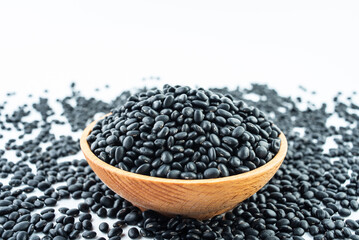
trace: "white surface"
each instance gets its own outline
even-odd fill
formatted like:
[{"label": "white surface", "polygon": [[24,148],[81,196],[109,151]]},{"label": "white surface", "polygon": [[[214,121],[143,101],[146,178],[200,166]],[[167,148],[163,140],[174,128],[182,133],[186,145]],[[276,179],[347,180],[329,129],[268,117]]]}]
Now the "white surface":
[{"label": "white surface", "polygon": [[[70,88],[65,86],[60,90],[53,86],[49,86],[48,93],[44,93],[42,86],[37,86],[41,92],[40,96],[45,97],[49,97],[49,103],[57,115],[51,116],[49,120],[54,119],[65,120],[64,116],[60,116],[62,109],[61,105],[55,101],[57,96],[62,98],[70,94]],[[31,106],[33,102],[37,102],[39,95],[35,95],[31,98],[28,98],[27,94],[22,93],[18,93],[14,96],[8,97],[7,98],[3,92],[0,96],[0,102],[6,99],[8,103],[6,104],[5,112],[9,113],[16,109],[17,107],[26,103]],[[110,86],[110,88],[105,88],[103,84],[99,84],[100,91],[97,92],[85,84],[80,83],[78,87],[84,91],[90,96],[97,96],[106,100],[114,99],[118,93],[126,89],[124,88],[118,89]],[[314,103],[320,104],[322,95],[321,94],[313,95],[309,92],[303,92],[297,87],[294,88],[295,95],[292,97],[301,96],[304,102],[311,100]],[[67,123],[65,126],[54,125],[51,132],[57,135],[71,135],[75,138],[80,138],[81,131],[74,133],[70,131],[70,127]],[[109,222],[110,228],[116,220],[105,218],[107,219],[102,219],[96,216],[96,214],[92,214],[93,218],[93,227],[97,232],[99,237],[101,236],[106,237],[106,235],[98,231],[99,224],[104,221]],[[65,199],[58,202],[55,208],[63,207],[74,208],[84,200]],[[0,150],[4,146],[6,141],[11,138],[17,139],[19,132],[15,131],[6,132],[2,131],[0,133],[4,135],[4,139],[0,139]],[[332,124],[338,127],[348,125],[345,121],[336,117],[331,117],[327,124]],[[71,161],[74,159],[82,159],[83,155],[80,151],[78,154],[59,159],[58,161]],[[17,158],[14,151],[7,151],[4,157],[10,160],[17,161]],[[328,138],[324,152],[328,152],[328,149],[336,146],[332,138]],[[25,121],[39,119],[39,115],[33,111],[33,114],[24,118]],[[359,219],[359,212],[355,212],[351,214],[350,218],[355,219]],[[25,140],[30,139],[38,134],[39,129],[36,129],[31,136],[27,136]],[[41,191],[37,190],[29,195],[42,195]],[[10,179],[11,175],[6,179],[0,179],[5,185]],[[66,185],[66,183],[59,183],[53,186],[56,187]],[[301,128],[294,129],[299,133],[304,133]],[[307,232],[305,235],[305,239],[312,239]],[[359,97],[357,94],[354,101],[359,102]],[[163,81],[156,81],[157,85],[163,84]],[[122,239],[129,240],[129,238],[125,234]],[[29,165],[33,167],[34,174],[36,172],[36,168],[31,164]],[[258,98],[258,95],[251,95],[252,98]],[[124,233],[127,234],[128,228],[124,228]],[[56,217],[61,215],[57,210],[56,213]],[[207,84],[202,84],[202,86],[207,87]],[[30,88],[29,92],[36,88]],[[149,82],[150,86],[154,82]],[[40,212],[42,209],[34,212]],[[43,143],[42,147],[46,147]],[[18,187],[22,188],[23,186]]]},{"label": "white surface", "polygon": [[[76,81],[79,88],[88,95],[96,94],[93,89],[109,83],[111,87],[110,92],[100,92],[107,101],[122,90],[146,84],[155,85],[161,83],[151,77],[161,77],[163,82],[204,86],[247,86],[251,82],[267,83],[279,90],[282,94],[295,96],[301,94],[296,86],[300,84],[318,92],[317,96],[308,95],[307,99],[315,102],[329,100],[337,90],[348,92],[359,89],[359,1],[353,1],[156,1],[65,1],[0,1],[0,97],[2,101],[6,92],[17,90],[18,94],[10,104],[16,106],[29,100],[24,97],[29,93],[45,95],[43,91],[46,87],[53,98],[69,93],[68,85],[72,81]],[[76,203],[66,202],[70,206]],[[94,227],[99,223],[96,219]]]}]

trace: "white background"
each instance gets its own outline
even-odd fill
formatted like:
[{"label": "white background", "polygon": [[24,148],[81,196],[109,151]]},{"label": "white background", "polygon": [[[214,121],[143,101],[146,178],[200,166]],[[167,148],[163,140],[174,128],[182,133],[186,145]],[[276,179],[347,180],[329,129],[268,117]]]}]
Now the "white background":
[{"label": "white background", "polygon": [[[324,101],[328,100],[338,91],[350,92],[359,89],[359,1],[183,1],[72,1],[45,1],[0,1],[0,99],[9,91],[18,91],[15,102],[19,104],[26,100],[25,96],[29,93],[40,94],[46,88],[51,96],[62,96],[68,92],[69,82],[76,81],[79,88],[89,95],[94,94],[94,89],[109,84],[111,94],[101,91],[101,97],[110,99],[124,89],[162,83],[197,85],[206,87],[213,86],[247,86],[252,82],[266,83],[275,88],[283,95],[299,95],[298,85],[302,85],[317,92],[320,99]],[[158,77],[162,78],[160,82],[155,80]]]},{"label": "white background", "polygon": [[83,1],[13,1],[0,1],[0,79],[3,89],[25,88],[30,89],[42,85],[63,86],[63,82],[75,80],[94,87],[99,82],[110,83],[114,86],[123,84],[140,85],[143,77],[158,76],[170,83],[206,83],[210,85],[222,84],[231,86],[249,82],[266,82],[285,91],[299,84],[325,91],[358,87],[359,71],[359,1],[353,1],[205,1],[93,1],[89,0]]}]

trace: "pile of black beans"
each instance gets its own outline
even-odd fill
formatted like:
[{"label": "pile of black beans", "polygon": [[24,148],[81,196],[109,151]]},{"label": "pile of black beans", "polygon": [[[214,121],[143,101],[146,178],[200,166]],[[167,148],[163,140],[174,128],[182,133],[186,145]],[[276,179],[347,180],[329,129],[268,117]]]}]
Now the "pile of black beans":
[{"label": "pile of black beans", "polygon": [[255,107],[249,107],[242,100],[234,101],[233,96],[202,89],[192,89],[187,86],[176,86],[164,85],[163,90],[156,89],[130,96],[125,104],[112,110],[112,114],[97,122],[87,139],[92,151],[102,160],[112,165],[131,172],[158,177],[189,179],[203,179],[223,177],[247,172],[265,164],[273,158],[280,148],[279,129],[273,122],[267,119],[264,113]]},{"label": "pile of black beans", "polygon": [[[128,92],[124,92],[112,102],[103,102],[95,97],[86,98],[72,85],[72,94],[57,101],[62,106],[64,112],[54,112],[51,104],[53,99],[45,97],[39,99],[29,98],[29,102],[35,101],[32,105],[21,105],[15,109],[9,108],[5,101],[0,104],[0,179],[0,239],[23,240],[43,240],[88,239],[106,239],[117,240],[123,238],[125,233],[132,239],[144,237],[156,239],[219,240],[261,239],[270,240],[287,239],[302,240],[311,236],[314,240],[333,239],[359,239],[359,220],[353,219],[353,212],[358,212],[359,180],[359,117],[357,113],[359,107],[350,96],[336,95],[333,100],[334,112],[328,111],[326,104],[319,106],[304,103],[302,98],[283,97],[274,90],[264,85],[255,84],[249,89],[230,90],[225,88],[210,89],[216,94],[231,95],[234,101],[242,100],[268,114],[281,128],[288,140],[288,154],[280,169],[266,186],[232,210],[224,214],[202,221],[177,216],[170,219],[153,211],[142,212],[127,201],[117,195],[101,182],[83,158],[80,152],[78,137],[90,118],[98,112],[106,112],[126,103],[126,99],[132,95]],[[327,120],[334,115],[338,116],[348,125],[342,126],[330,126]],[[328,138],[333,139],[336,146],[324,152],[324,146]],[[62,132],[62,136],[55,135],[52,130],[60,125],[70,130]],[[71,208],[64,207],[63,200],[78,202]],[[249,93],[261,96],[257,102],[246,98]],[[16,95],[12,93],[7,95],[7,100],[17,102]],[[93,219],[101,219],[102,223],[96,226]],[[150,89],[141,89],[142,94],[147,94]],[[28,121],[30,115],[38,119]],[[303,133],[299,135],[298,128],[302,129]],[[297,107],[304,104],[306,109]],[[60,113],[64,117],[59,121]],[[9,138],[15,134],[18,138]]]}]

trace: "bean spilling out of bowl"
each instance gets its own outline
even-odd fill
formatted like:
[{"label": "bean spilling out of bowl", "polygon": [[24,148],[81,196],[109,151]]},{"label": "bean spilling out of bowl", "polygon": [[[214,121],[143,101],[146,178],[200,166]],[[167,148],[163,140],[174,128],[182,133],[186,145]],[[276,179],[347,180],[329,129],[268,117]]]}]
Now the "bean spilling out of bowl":
[{"label": "bean spilling out of bowl", "polygon": [[243,101],[235,101],[231,95],[227,94],[216,93],[202,88],[195,89],[185,86],[176,86],[164,85],[162,90],[156,89],[130,96],[125,104],[113,109],[110,114],[97,122],[86,139],[92,152],[101,160],[120,169],[134,173],[156,177],[176,179],[207,179],[231,176],[251,171],[264,165],[273,159],[281,147],[280,130],[260,109],[249,106]]}]

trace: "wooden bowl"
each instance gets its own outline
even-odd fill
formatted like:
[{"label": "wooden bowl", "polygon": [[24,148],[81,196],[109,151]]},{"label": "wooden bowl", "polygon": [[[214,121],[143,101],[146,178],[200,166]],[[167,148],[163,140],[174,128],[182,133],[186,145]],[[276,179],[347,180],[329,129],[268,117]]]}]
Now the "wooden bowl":
[{"label": "wooden bowl", "polygon": [[125,171],[106,163],[98,158],[90,149],[86,139],[92,130],[97,121],[94,121],[86,127],[81,137],[80,144],[86,159],[93,170],[102,181],[111,189],[122,197],[143,210],[148,209],[154,210],[165,215],[181,215],[188,217],[199,219],[206,219],[225,212],[233,208],[241,202],[250,197],[265,185],[274,175],[282,163],[287,152],[287,142],[283,133],[280,134],[281,144],[280,149],[274,158],[264,165],[249,172],[231,176],[212,179],[190,180],[171,179],[148,176]]}]

